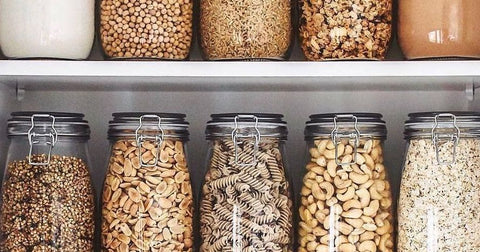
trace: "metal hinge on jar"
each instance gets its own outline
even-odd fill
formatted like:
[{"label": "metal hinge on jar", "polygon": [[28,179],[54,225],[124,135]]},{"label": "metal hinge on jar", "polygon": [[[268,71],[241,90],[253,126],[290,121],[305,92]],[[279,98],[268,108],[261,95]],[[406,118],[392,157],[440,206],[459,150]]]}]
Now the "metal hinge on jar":
[{"label": "metal hinge on jar", "polygon": [[[359,144],[360,132],[358,129],[358,118],[354,115],[336,115],[333,121],[334,125],[334,129],[332,130],[331,135],[332,141],[335,147],[335,160],[336,164],[340,166],[345,165],[354,165],[357,161],[357,155],[358,151],[357,151]],[[339,159],[338,146],[342,139],[346,139],[353,140],[355,144],[354,143],[353,157],[351,162],[342,163]],[[353,132],[339,134],[338,129],[338,124],[337,122],[339,119],[344,120],[350,120],[353,122],[354,130]]]},{"label": "metal hinge on jar", "polygon": [[[457,119],[455,115],[448,113],[440,114],[435,116],[434,121],[434,126],[432,130],[432,142],[434,146],[436,154],[437,163],[440,165],[453,165],[456,161],[457,146],[458,146],[460,135],[460,130],[457,124]],[[452,153],[452,158],[446,161],[441,159],[439,143],[451,141],[453,142]],[[444,133],[446,132],[441,133],[437,132],[439,127],[439,119],[444,118],[450,118],[453,126],[453,133]]]},{"label": "metal hinge on jar", "polygon": [[[258,117],[253,115],[237,115],[234,119],[234,128],[231,134],[232,139],[234,146],[235,164],[242,166],[251,166],[257,164],[257,153],[259,148],[259,144],[261,139],[261,134],[258,128]],[[241,143],[241,139],[247,139],[250,138],[255,138],[253,153],[253,157],[251,162],[247,163],[243,163],[239,161],[238,145],[239,141]],[[238,126],[239,120],[254,120],[254,127],[255,133],[243,134],[238,133]]]},{"label": "metal hinge on jar", "polygon": [[[156,115],[144,115],[139,118],[139,125],[135,132],[135,136],[137,144],[139,155],[139,162],[141,167],[153,167],[157,166],[159,159],[161,148],[164,138],[164,132],[161,123],[162,120],[160,116]],[[157,146],[157,150],[154,159],[154,163],[145,162],[143,158],[142,147],[144,140],[149,140],[154,142]],[[143,120],[148,118],[149,119],[158,119],[157,127],[160,134],[157,133],[153,135],[140,134],[140,131],[143,126]]]},{"label": "metal hinge on jar", "polygon": [[[57,142],[58,138],[57,130],[55,128],[55,117],[49,114],[33,114],[31,117],[31,127],[28,131],[27,136],[28,134],[29,148],[28,161],[30,165],[49,165],[50,163],[52,150]],[[48,145],[47,162],[34,162],[32,159],[34,145],[38,145],[43,144],[41,143]],[[51,118],[51,128],[50,132],[46,133],[38,133],[34,131],[35,127],[35,118]],[[46,138],[46,142],[41,140]]]}]

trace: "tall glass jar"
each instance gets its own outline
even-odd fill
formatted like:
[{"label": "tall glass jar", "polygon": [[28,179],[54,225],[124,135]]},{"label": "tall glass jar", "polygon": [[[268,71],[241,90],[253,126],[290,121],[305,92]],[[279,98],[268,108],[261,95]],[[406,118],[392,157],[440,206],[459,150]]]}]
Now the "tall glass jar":
[{"label": "tall glass jar", "polygon": [[389,47],[392,35],[392,0],[372,0],[368,1],[348,0],[333,0],[329,1],[313,0],[300,0],[300,6],[301,10],[300,31],[301,45],[304,54],[307,60],[347,60],[356,59],[381,60],[385,58]]},{"label": "tall glass jar", "polygon": [[401,0],[399,3],[399,13],[398,36],[401,48],[404,54],[407,59],[449,58],[480,58],[480,26],[478,20],[478,13],[480,13],[480,2],[477,0],[425,0],[421,1],[411,0]]},{"label": "tall glass jar", "polygon": [[259,0],[237,1],[205,0],[200,0],[200,44],[204,59],[209,60],[283,60],[288,59],[293,39],[292,16],[292,0]]},{"label": "tall glass jar", "polygon": [[95,0],[37,0],[33,2],[29,0],[0,0],[0,46],[3,53],[6,57],[13,58],[48,58],[71,59],[86,59],[89,55],[94,41],[95,27],[94,23],[95,17]]},{"label": "tall glass jar", "polygon": [[0,251],[4,252],[17,251],[71,251],[92,252],[94,236],[94,194],[89,171],[89,159],[87,147],[90,131],[87,121],[83,120],[83,114],[43,112],[14,112],[8,123],[8,134],[10,141],[8,150],[7,165],[3,181],[2,194],[0,245]]},{"label": "tall glass jar", "polygon": [[480,113],[466,112],[459,112],[437,113],[412,113],[405,125],[405,135],[408,142],[407,147],[400,190],[400,196],[398,206],[398,252],[404,252],[416,251],[423,252],[449,252],[453,251],[466,252],[480,251],[480,186]]},{"label": "tall glass jar", "polygon": [[100,0],[100,38],[105,56],[112,59],[151,59],[174,60],[184,60],[188,58],[192,41],[193,5],[193,0],[146,0],[134,1],[112,0]]},{"label": "tall glass jar", "polygon": [[381,114],[361,113],[354,114],[324,114],[312,115],[306,125],[305,134],[309,152],[303,184],[301,191],[301,200],[299,210],[299,252],[312,251],[370,251],[393,252],[394,242],[394,222],[392,212],[392,197],[386,169],[383,164],[383,143],[386,138],[386,127]]},{"label": "tall glass jar", "polygon": [[188,169],[185,144],[188,140],[188,125],[183,114],[157,113],[113,113],[113,119],[109,124],[109,137],[112,146],[110,160],[103,191],[102,202],[102,251],[192,251],[193,245],[193,198],[190,174]]},{"label": "tall glass jar", "polygon": [[292,251],[293,232],[292,225],[292,210],[291,189],[284,166],[284,145],[287,135],[286,123],[282,121],[282,115],[274,114],[213,114],[212,120],[208,122],[206,132],[209,143],[208,167],[203,185],[200,206],[200,226],[201,242],[200,251]]}]

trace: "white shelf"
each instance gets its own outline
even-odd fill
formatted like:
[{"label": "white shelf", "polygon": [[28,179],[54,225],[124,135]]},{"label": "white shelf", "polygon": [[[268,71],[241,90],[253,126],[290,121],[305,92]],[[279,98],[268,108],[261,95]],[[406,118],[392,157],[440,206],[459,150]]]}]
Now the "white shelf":
[{"label": "white shelf", "polygon": [[364,89],[385,90],[428,90],[432,89],[453,90],[464,90],[466,85],[480,84],[480,61],[343,61],[321,62],[202,62],[198,61],[182,62],[148,61],[105,61],[4,60],[0,62],[0,83],[10,86],[18,86],[30,90],[130,90],[161,90],[232,91],[239,90],[243,91],[268,90],[276,91],[285,90],[360,90]]}]

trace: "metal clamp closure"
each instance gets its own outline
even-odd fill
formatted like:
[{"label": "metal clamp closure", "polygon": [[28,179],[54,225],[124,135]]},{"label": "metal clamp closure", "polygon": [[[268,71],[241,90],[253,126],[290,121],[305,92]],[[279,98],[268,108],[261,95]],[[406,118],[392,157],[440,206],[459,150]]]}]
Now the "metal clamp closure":
[{"label": "metal clamp closure", "polygon": [[[135,132],[135,136],[137,144],[137,148],[139,153],[139,162],[141,167],[153,167],[157,166],[161,149],[161,146],[164,139],[164,131],[161,125],[162,120],[160,116],[156,115],[144,115],[139,118],[139,125]],[[157,151],[153,163],[148,163],[149,161],[145,162],[143,158],[142,148],[143,142],[146,140],[153,141],[157,146]],[[160,134],[156,134],[152,135],[141,134],[140,131],[143,126],[143,120],[148,118],[149,119],[158,119],[157,127]]]},{"label": "metal clamp closure", "polygon": [[[358,129],[358,118],[354,115],[336,115],[333,121],[334,127],[331,133],[331,137],[335,147],[335,161],[337,165],[351,165],[356,163],[357,159],[357,149],[359,144],[360,132]],[[347,138],[350,140],[354,139],[355,143],[353,153],[353,158],[352,162],[342,163],[339,159],[338,147],[340,142],[343,137],[343,139]],[[353,132],[341,133],[338,132],[338,120],[340,119],[350,120],[353,122],[354,130]]]},{"label": "metal clamp closure", "polygon": [[[457,148],[460,136],[460,130],[457,124],[457,119],[455,115],[448,113],[440,114],[435,116],[434,122],[434,126],[432,130],[432,141],[435,149],[437,162],[440,165],[451,165],[456,162],[456,158]],[[453,141],[452,159],[445,161],[440,159],[440,150],[439,143],[443,141]],[[453,125],[453,133],[444,133],[446,132],[440,133],[438,132],[439,120],[440,118],[450,118]]]},{"label": "metal clamp closure", "polygon": [[[58,136],[57,132],[55,128],[55,117],[49,114],[33,114],[31,117],[31,126],[27,133],[29,144],[29,148],[28,161],[30,165],[49,165],[50,163],[52,150],[58,140]],[[32,157],[33,149],[34,145],[42,144],[41,138],[42,139],[45,138],[48,140],[42,142],[50,147],[48,147],[47,162],[36,162],[32,161]],[[51,118],[51,128],[50,132],[46,133],[38,133],[34,131],[35,125],[35,118]]]},{"label": "metal clamp closure", "polygon": [[[237,115],[234,119],[234,128],[231,134],[232,139],[234,146],[235,164],[242,166],[249,166],[256,165],[257,161],[257,155],[261,138],[261,134],[258,128],[258,117],[253,115]],[[255,140],[253,152],[253,157],[251,162],[246,163],[242,163],[239,159],[238,147],[238,143],[242,143],[241,139],[246,139],[248,138],[254,138]],[[254,128],[255,132],[247,134],[240,134],[238,131],[238,124],[240,119],[249,119],[254,121]]]}]

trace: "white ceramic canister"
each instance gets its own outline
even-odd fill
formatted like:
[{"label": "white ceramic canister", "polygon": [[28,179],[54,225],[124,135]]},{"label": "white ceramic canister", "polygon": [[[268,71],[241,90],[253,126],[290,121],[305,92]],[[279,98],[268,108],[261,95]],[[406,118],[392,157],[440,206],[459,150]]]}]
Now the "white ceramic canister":
[{"label": "white ceramic canister", "polygon": [[49,58],[72,59],[86,59],[90,52],[94,41],[95,27],[94,21],[95,17],[95,4],[94,0],[0,0],[0,46],[3,54],[9,58]]}]

